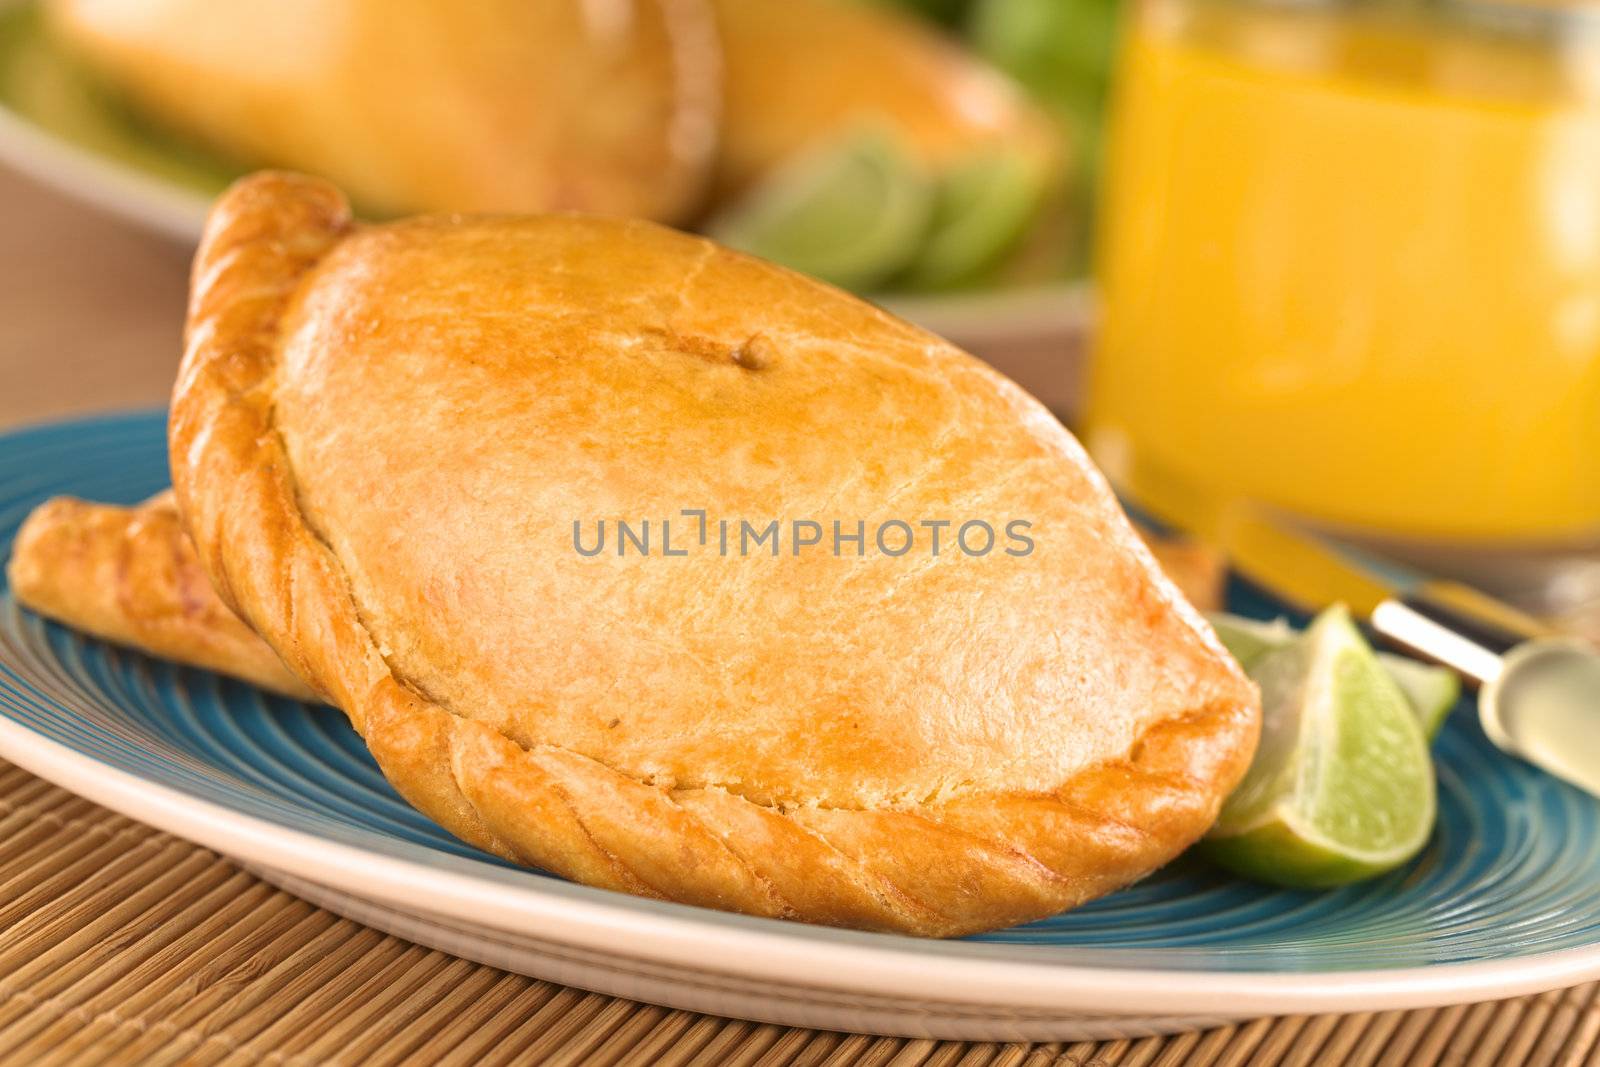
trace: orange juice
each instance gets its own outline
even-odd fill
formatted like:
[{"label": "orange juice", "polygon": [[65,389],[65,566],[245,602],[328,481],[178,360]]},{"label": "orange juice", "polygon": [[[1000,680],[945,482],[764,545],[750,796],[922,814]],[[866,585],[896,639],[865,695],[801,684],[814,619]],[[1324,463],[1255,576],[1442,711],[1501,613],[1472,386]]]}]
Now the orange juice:
[{"label": "orange juice", "polygon": [[1551,543],[1600,537],[1600,88],[1600,63],[1570,35],[1533,23],[1430,22],[1338,4],[1311,9],[1218,0],[1154,0],[1139,8],[1128,29],[1108,172],[1099,272],[1102,320],[1089,390],[1088,437],[1097,457],[1136,501],[1248,498],[1361,532],[1472,543]]}]

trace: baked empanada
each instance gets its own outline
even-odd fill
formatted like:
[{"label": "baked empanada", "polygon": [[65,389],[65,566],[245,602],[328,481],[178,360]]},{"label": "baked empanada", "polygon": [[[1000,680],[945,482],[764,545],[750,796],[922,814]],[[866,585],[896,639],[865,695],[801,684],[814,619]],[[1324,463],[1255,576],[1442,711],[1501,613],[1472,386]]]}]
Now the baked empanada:
[{"label": "baked empanada", "polygon": [[1043,174],[1061,169],[1065,151],[1054,125],[1014,84],[908,14],[861,0],[714,0],[725,68],[721,136],[716,165],[716,186],[722,195],[741,192],[803,152],[865,126],[887,126],[920,161],[936,171],[980,155],[1007,151],[1031,162]]},{"label": "baked empanada", "polygon": [[58,497],[37,508],[19,530],[7,568],[8,585],[19,601],[33,610],[104,639],[162,657],[224,673],[298,699],[316,699],[306,685],[286,669],[269,647],[218,599],[197,560],[169,492],[136,507],[124,508]]},{"label": "baked empanada", "polygon": [[51,28],[61,41],[145,115],[250,165],[289,166],[329,176],[372,212],[581,209],[672,220],[697,209],[710,169],[720,88],[715,31],[706,0],[475,0],[465,3],[395,0],[46,0]]},{"label": "baked empanada", "polygon": [[[195,266],[186,351],[170,419],[171,464],[181,513],[212,584],[294,672],[344,710],[400,793],[467,842],[596,886],[753,914],[932,935],[961,934],[1047,915],[1148,874],[1200,835],[1249,762],[1258,728],[1258,696],[1202,620],[1161,574],[1079,446],[1041,406],[978,361],[850,296],[708,242],[642,222],[583,217],[431,218],[355,228],[342,196],[322,181],[266,174],[239,183],[215,207]],[[632,530],[594,550],[600,521]],[[944,522],[944,551],[930,551],[927,524]]]}]

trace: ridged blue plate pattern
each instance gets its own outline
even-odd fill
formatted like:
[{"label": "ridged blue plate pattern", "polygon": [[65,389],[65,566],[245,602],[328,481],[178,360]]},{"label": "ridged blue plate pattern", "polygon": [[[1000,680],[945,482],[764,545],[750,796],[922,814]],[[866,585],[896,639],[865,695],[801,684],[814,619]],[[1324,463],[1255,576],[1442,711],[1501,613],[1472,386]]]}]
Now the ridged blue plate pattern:
[{"label": "ridged blue plate pattern", "polygon": [[[1600,945],[1600,806],[1594,799],[1491,748],[1465,705],[1453,714],[1436,745],[1440,793],[1439,827],[1425,853],[1402,871],[1355,887],[1324,893],[1289,892],[1242,882],[1187,858],[1133,888],[1049,920],[988,935],[979,955],[1091,966],[1285,975],[1417,967],[1509,959]],[[245,685],[120,650],[48,623],[19,608],[7,590],[0,590],[0,715],[97,761],[220,807],[379,855],[406,857],[492,878],[555,884],[546,874],[520,871],[458,842],[398,799],[339,712],[270,696]],[[163,421],[158,413],[139,413],[30,429],[0,439],[0,555],[7,555],[17,527],[33,505],[58,493],[132,504],[166,485]],[[799,927],[742,919],[755,927],[800,933]],[[1245,606],[1259,614],[1273,608],[1259,599]],[[693,917],[697,910],[653,905]]]}]

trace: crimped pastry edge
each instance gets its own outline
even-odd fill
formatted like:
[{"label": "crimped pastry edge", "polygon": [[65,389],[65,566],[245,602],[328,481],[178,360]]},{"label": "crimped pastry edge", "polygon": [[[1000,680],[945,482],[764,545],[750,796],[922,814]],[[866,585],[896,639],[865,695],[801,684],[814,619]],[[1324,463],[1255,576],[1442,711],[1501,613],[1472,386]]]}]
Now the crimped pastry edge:
[{"label": "crimped pastry edge", "polygon": [[302,681],[283,666],[273,651],[214,595],[210,581],[198,564],[169,491],[131,507],[96,504],[66,496],[54,497],[35,507],[18,531],[6,569],[8,584],[19,603],[40,614],[113,643],[175,661],[228,674],[294,699],[314,699]]},{"label": "crimped pastry edge", "polygon": [[364,625],[342,565],[301,509],[286,449],[272,421],[279,321],[305,274],[353,227],[347,204],[337,190],[319,180],[268,172],[238,182],[214,208],[195,265],[185,356],[173,400],[169,439],[177,498],[198,552],[220,596],[263,636],[292,670],[345,711],[397,791],[455,835],[491,852],[596,886],[746,913],[861,928],[949,937],[1050,915],[1139,878],[1168,861],[1202,833],[1247,765],[1258,720],[1254,704],[1228,701],[1202,707],[1150,727],[1125,758],[1084,769],[1049,794],[975,793],[901,809],[763,806],[717,785],[681,790],[638,780],[585,755],[547,745],[524,747],[480,722],[452,714],[391,669]]}]

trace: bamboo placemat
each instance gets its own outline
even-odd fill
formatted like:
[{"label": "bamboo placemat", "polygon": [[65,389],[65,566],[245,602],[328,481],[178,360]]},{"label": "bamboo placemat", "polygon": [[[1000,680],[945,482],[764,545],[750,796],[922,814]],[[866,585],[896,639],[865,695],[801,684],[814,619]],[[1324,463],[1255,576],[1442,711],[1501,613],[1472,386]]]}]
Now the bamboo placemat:
[{"label": "bamboo placemat", "polygon": [[783,1028],[674,1011],[562,987],[474,964],[366,928],[283,893],[208,851],[103,809],[0,762],[0,1064],[33,1067],[101,1063],[298,1065],[435,1063],[467,1066],[522,1063],[636,1065],[869,1065],[911,1067],[1250,1065],[1542,1065],[1600,1063],[1600,986],[1590,985],[1536,997],[1441,1010],[1266,1020],[1178,1037],[1097,1043],[1012,1045],[903,1040]]},{"label": "bamboo placemat", "polygon": [[[884,1039],[764,1026],[673,1011],[560,987],[473,964],[361,927],[267,885],[213,854],[117,816],[0,762],[0,1065],[123,1063],[547,1063],[797,1065],[1168,1067],[1179,1064],[1255,1067],[1280,1064],[1600,1065],[1600,1007],[1595,985],[1530,998],[1432,1011],[1267,1020],[1174,1038],[1067,1045],[990,1045]],[[182,249],[100,217],[0,170],[0,424],[109,407],[153,404],[164,398],[176,366],[187,258]]]}]

